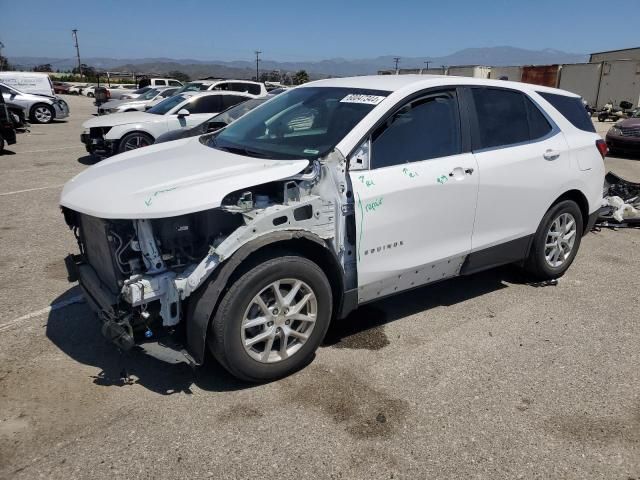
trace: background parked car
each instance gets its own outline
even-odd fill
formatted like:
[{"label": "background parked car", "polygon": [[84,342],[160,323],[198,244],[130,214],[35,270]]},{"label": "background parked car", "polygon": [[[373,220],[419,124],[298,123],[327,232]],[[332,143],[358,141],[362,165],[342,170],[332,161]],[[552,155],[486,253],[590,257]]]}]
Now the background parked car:
[{"label": "background parked car", "polygon": [[3,153],[5,145],[11,145],[16,143],[16,128],[12,116],[7,107],[2,96],[0,96],[0,154]]},{"label": "background parked car", "polygon": [[[95,97],[95,89],[98,88],[97,85],[93,85],[83,88],[81,94],[91,98]],[[105,85],[101,85],[102,88]]]},{"label": "background parked car", "polygon": [[176,79],[170,78],[158,78],[155,77],[151,78],[144,78],[139,81],[139,87],[142,88],[147,86],[154,87],[164,87],[169,86],[182,87],[184,84]]},{"label": "background parked car", "polygon": [[225,127],[234,121],[265,102],[269,97],[263,97],[247,100],[229,108],[221,113],[215,115],[196,126],[188,129],[184,129],[174,130],[161,135],[156,139],[155,144],[201,135],[213,132]]},{"label": "background parked car", "polygon": [[249,93],[253,95],[263,96],[268,94],[266,87],[263,83],[246,80],[201,80],[190,82],[177,92],[181,93],[184,91],[232,91]]},{"label": "background parked car", "polygon": [[110,91],[111,95],[111,99],[119,99],[123,96],[131,93],[137,89],[137,86],[133,84],[121,84],[117,85],[112,85],[108,87]]},{"label": "background parked car", "polygon": [[236,92],[187,92],[167,98],[146,112],[117,113],[95,117],[83,123],[84,131],[81,136],[81,140],[85,145],[88,152],[101,156],[108,156],[150,145],[162,134],[173,130],[190,128],[199,124],[210,117],[214,113],[218,113],[230,107],[255,96],[249,94]]},{"label": "background parked car", "polygon": [[133,99],[137,98],[148,91],[154,87],[146,86],[133,91],[122,95],[120,98],[123,99]]},{"label": "background parked car", "polygon": [[90,85],[86,84],[76,84],[70,86],[69,89],[68,93],[71,94],[75,95],[79,95],[82,93],[83,89],[88,87]]},{"label": "background parked car", "polygon": [[163,100],[173,95],[178,89],[177,87],[169,87],[161,88],[152,88],[137,98],[135,99],[128,99],[112,100],[100,106],[98,110],[99,114],[119,113],[124,112],[144,111],[152,107]]},{"label": "background parked car", "polygon": [[630,118],[624,119],[617,122],[608,130],[606,137],[607,146],[612,153],[622,152],[636,154],[640,154],[640,109],[635,109],[632,113]]},{"label": "background parked car", "polygon": [[57,94],[67,94],[69,93],[70,85],[64,82],[53,81],[53,85],[54,91]]},{"label": "background parked car", "polygon": [[6,102],[14,103],[25,109],[31,121],[38,123],[50,123],[55,119],[59,119],[66,118],[69,114],[69,109],[67,103],[63,100],[57,97],[51,95],[33,94],[25,93],[1,83],[0,84],[0,91]]}]

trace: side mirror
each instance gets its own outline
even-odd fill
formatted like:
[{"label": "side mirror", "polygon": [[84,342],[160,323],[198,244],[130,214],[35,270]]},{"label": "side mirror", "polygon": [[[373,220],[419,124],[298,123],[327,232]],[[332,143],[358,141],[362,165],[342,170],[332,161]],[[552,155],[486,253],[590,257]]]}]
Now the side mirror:
[{"label": "side mirror", "polygon": [[368,170],[370,162],[371,141],[369,137],[365,142],[362,143],[350,158],[349,165],[349,171],[364,170]]},{"label": "side mirror", "polygon": [[179,119],[180,118],[185,117],[190,115],[190,114],[189,110],[182,108],[184,109],[179,110],[177,114]]}]

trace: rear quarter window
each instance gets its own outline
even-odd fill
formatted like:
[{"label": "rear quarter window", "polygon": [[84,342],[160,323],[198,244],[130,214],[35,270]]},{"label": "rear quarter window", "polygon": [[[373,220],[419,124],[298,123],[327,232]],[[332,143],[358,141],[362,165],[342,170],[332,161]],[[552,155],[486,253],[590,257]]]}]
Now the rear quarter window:
[{"label": "rear quarter window", "polygon": [[544,92],[536,92],[547,101],[567,119],[572,125],[581,130],[589,132],[596,132],[595,128],[580,98],[578,97],[571,97],[564,95],[555,94]]}]

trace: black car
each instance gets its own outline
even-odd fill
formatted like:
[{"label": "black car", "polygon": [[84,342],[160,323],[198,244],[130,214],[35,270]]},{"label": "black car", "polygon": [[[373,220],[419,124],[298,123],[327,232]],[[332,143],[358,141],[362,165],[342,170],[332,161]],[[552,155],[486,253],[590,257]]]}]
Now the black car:
[{"label": "black car", "polygon": [[13,118],[2,98],[0,102],[0,153],[3,152],[5,144],[11,145],[16,143],[16,132]]},{"label": "black car", "polygon": [[196,126],[189,129],[180,129],[171,131],[158,136],[154,143],[155,144],[191,137],[213,132],[225,127],[229,124],[247,113],[263,103],[272,97],[268,96],[262,98],[250,99],[231,107],[226,110],[215,115]]}]

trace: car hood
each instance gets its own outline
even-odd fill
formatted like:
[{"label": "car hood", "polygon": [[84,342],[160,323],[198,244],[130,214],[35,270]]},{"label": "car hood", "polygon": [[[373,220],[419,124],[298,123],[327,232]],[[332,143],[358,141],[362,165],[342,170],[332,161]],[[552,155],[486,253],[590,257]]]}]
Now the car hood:
[{"label": "car hood", "polygon": [[88,120],[83,123],[83,128],[104,127],[112,127],[118,125],[137,123],[162,122],[166,121],[168,119],[163,115],[159,115],[142,112],[124,112],[122,113],[116,113],[108,115],[95,117]]},{"label": "car hood", "polygon": [[131,103],[133,102],[129,100],[125,100],[115,99],[116,100],[111,100],[101,105],[101,108],[109,109],[110,108],[114,108],[126,103]]},{"label": "car hood", "polygon": [[640,125],[640,118],[626,118],[628,119],[619,120],[616,124],[617,127],[639,127]]},{"label": "car hood", "polygon": [[286,178],[301,172],[308,164],[308,160],[268,160],[238,155],[214,149],[200,143],[198,138],[188,138],[158,145],[154,145],[118,155],[94,165],[67,182],[62,191],[60,205],[98,218],[121,219],[137,219],[170,217],[219,207],[224,197],[233,191]]}]

